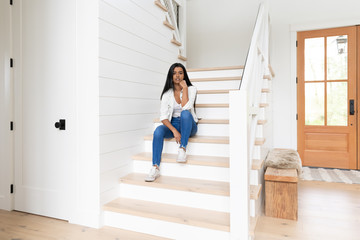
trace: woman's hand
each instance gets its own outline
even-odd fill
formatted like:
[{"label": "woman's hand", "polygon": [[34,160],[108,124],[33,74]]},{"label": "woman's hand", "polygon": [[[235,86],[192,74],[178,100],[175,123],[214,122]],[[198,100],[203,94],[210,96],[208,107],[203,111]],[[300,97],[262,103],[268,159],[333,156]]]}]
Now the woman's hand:
[{"label": "woman's hand", "polygon": [[187,84],[185,80],[182,80],[180,83],[180,85],[182,89],[186,88],[187,89],[188,88]]},{"label": "woman's hand", "polygon": [[175,128],[173,132],[173,133],[176,143],[178,143],[179,144],[181,139],[181,135]]}]

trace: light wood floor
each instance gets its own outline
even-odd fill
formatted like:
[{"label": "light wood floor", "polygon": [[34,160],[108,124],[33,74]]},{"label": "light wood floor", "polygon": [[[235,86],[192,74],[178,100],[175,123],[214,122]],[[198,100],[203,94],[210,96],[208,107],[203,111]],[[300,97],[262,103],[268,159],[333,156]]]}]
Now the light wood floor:
[{"label": "light wood floor", "polygon": [[360,184],[347,184],[309,181],[301,181],[298,188],[299,192],[298,198],[299,206],[298,212],[299,220],[295,221],[272,218],[263,216],[258,219],[257,225],[255,231],[255,240],[338,240],[342,239],[351,240],[360,240]]},{"label": "light wood floor", "polygon": [[19,212],[13,211],[11,212],[0,210],[0,240],[163,240],[166,238],[161,238],[149,235],[131,232],[109,227],[104,227],[100,229],[95,229],[72,224],[65,221]]},{"label": "light wood floor", "polygon": [[[295,221],[272,218],[262,216],[258,220],[257,226],[255,230],[255,240],[338,240],[342,239],[351,240],[360,240],[360,184],[355,184],[351,185],[347,184],[303,181],[299,183],[299,221]],[[94,229],[71,224],[64,221],[18,212],[11,212],[0,210],[0,240],[7,240],[75,240],[148,240],[163,239],[143,234],[130,232],[108,227],[100,229]]]}]

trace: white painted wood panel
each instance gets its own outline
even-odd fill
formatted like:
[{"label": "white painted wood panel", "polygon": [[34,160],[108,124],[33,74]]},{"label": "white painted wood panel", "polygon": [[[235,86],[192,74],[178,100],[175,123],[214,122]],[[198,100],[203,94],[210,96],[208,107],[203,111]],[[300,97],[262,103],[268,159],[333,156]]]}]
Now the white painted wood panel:
[{"label": "white painted wood panel", "polygon": [[156,99],[151,99],[129,98],[121,98],[105,97],[101,97],[100,100],[100,116],[109,115],[132,114],[142,114],[147,113],[147,114],[151,113],[151,114],[159,112],[160,104],[160,100]]},{"label": "white painted wood panel", "polygon": [[161,87],[154,85],[139,83],[135,83],[126,81],[100,78],[100,97],[118,97],[137,98],[154,99],[159,100],[162,91]]},{"label": "white painted wood panel", "polygon": [[141,67],[145,69],[161,72],[163,72],[168,69],[171,64],[170,62],[161,60],[155,58],[155,56],[150,56],[146,54],[132,50],[128,48],[124,47],[102,39],[100,39],[99,42],[100,50],[100,54],[101,58],[111,60],[115,62]]},{"label": "white painted wood panel", "polygon": [[100,154],[107,153],[120,150],[121,149],[128,147],[132,147],[137,145],[141,145],[143,142],[143,136],[149,132],[145,129],[139,129],[139,130],[123,132],[104,135],[100,135]]},{"label": "white painted wood panel", "polygon": [[[101,1],[99,6],[100,10],[100,15],[99,17],[101,20],[109,22],[129,32],[130,33],[134,33],[138,35],[142,36],[152,42],[157,43],[162,46],[163,46],[167,49],[171,50],[175,50],[177,47],[170,43],[171,37],[172,39],[172,34],[170,30],[168,30],[168,34],[165,36],[154,30],[154,28],[164,28],[163,23],[159,22],[157,25],[150,28],[139,21],[120,11]],[[153,6],[156,7],[158,6]]]},{"label": "white painted wood panel", "polygon": [[[157,18],[150,14],[142,8],[133,3],[132,1],[128,0],[120,0],[122,1],[114,0],[102,0],[109,8],[113,8],[121,14],[123,14],[152,30],[157,33],[165,37],[168,37],[169,33],[168,29],[165,28],[167,27],[160,27],[162,22],[159,18]],[[152,6],[153,9],[157,6]]]},{"label": "white painted wood panel", "polygon": [[122,149],[116,151],[100,154],[100,173],[103,174],[113,169],[123,167],[131,163],[132,161],[131,157],[144,149],[140,146],[137,145],[133,147],[125,147]]},{"label": "white painted wood panel", "polygon": [[164,11],[158,7],[155,7],[154,9],[154,3],[153,1],[135,0],[129,0],[145,11],[152,15],[158,19],[162,22],[164,19]]},{"label": "white painted wood panel", "polygon": [[128,164],[119,168],[116,168],[109,171],[105,172],[100,175],[100,183],[101,181],[100,188],[100,193],[107,191],[114,188],[118,188],[120,177],[127,175],[130,170],[131,172],[131,163]]},{"label": "white painted wood panel", "polygon": [[176,52],[176,49],[172,50],[168,50],[163,47],[157,43],[149,42],[148,40],[134,34],[130,34],[124,30],[107,22],[100,20],[99,25],[101,39],[103,39],[114,43],[120,46],[124,46],[135,51],[151,56],[159,60],[164,60],[171,64],[174,52]]},{"label": "white painted wood panel", "polygon": [[161,88],[163,87],[165,82],[168,69],[166,69],[162,72],[157,72],[151,69],[146,69],[142,66],[136,67],[137,66],[132,66],[126,63],[121,63],[99,58],[99,73],[101,78],[105,78],[119,80],[127,81],[131,82],[138,83],[152,84],[158,86]]},{"label": "white painted wood panel", "polygon": [[149,128],[149,130],[152,126],[152,120],[156,117],[158,117],[158,114],[137,114],[131,115],[106,116],[100,116],[100,135],[126,131],[135,130],[141,128]]}]

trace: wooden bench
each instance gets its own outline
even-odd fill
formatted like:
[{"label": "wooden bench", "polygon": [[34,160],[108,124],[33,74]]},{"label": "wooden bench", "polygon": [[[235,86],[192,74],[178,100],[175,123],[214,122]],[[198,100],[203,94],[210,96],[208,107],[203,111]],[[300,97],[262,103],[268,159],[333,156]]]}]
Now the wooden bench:
[{"label": "wooden bench", "polygon": [[268,167],[265,173],[264,180],[265,178],[265,215],[271,217],[281,218],[293,220],[298,220],[298,189],[297,185],[298,181],[298,175],[296,169],[280,169]]}]

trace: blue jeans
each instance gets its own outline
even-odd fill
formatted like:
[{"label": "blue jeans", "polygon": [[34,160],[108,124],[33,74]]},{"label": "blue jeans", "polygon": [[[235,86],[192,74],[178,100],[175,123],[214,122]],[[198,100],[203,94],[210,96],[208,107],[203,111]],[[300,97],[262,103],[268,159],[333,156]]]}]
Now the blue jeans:
[{"label": "blue jeans", "polygon": [[[191,114],[188,110],[181,111],[181,116],[176,118],[172,118],[171,123],[177,130],[181,134],[180,147],[186,148],[188,141],[189,137],[195,135],[197,131],[197,125],[194,120]],[[164,125],[160,125],[155,129],[153,136],[153,155],[152,159],[153,165],[160,166],[161,158],[163,147],[164,138],[173,138],[174,136],[172,132],[169,128]]]}]

